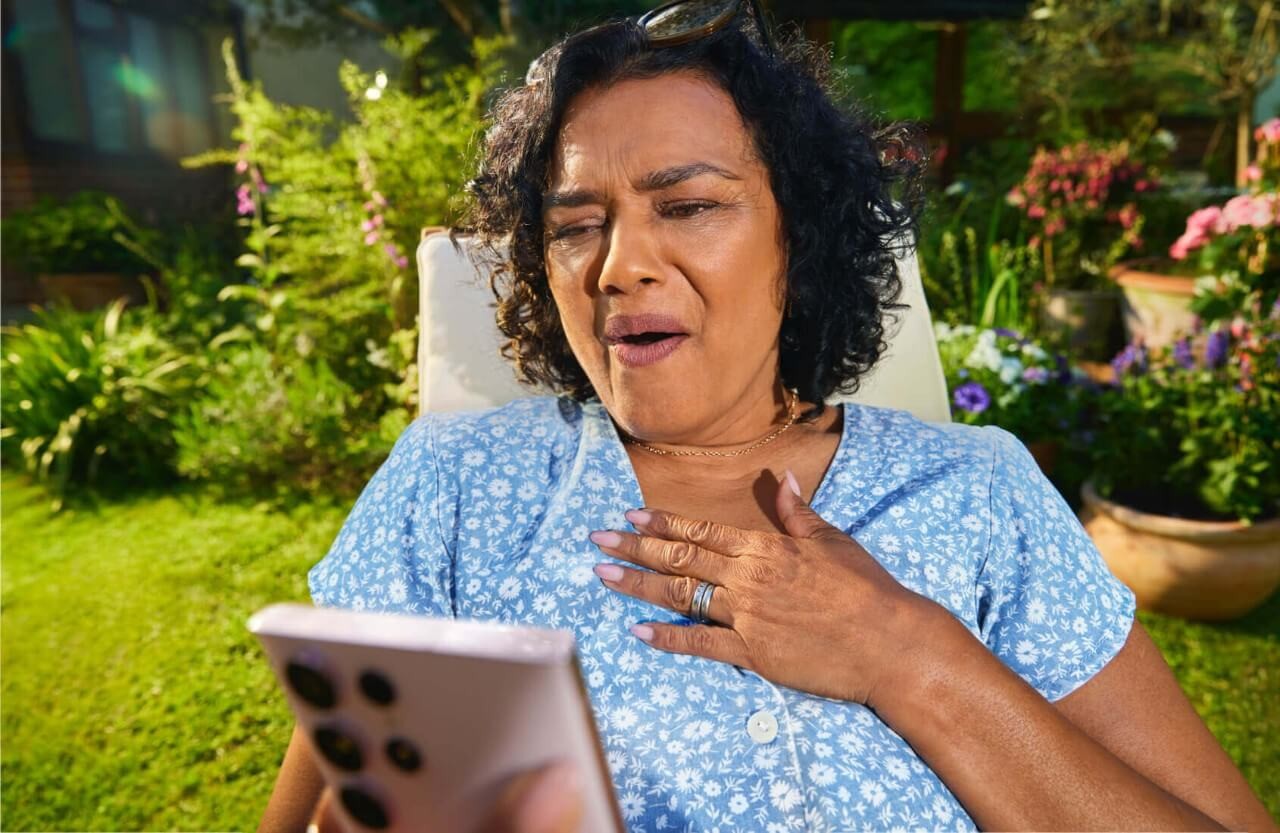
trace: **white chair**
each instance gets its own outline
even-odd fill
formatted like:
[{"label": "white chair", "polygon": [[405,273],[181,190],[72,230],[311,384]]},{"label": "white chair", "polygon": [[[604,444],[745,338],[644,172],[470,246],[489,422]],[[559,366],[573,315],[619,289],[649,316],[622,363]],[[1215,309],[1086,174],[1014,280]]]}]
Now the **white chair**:
[{"label": "white chair", "polygon": [[[495,301],[473,254],[470,237],[460,238],[464,253],[456,252],[444,229],[425,229],[417,253],[420,287],[419,347],[420,409],[423,413],[490,408],[540,393],[518,384],[512,367],[499,355],[500,336],[494,318]],[[903,287],[901,302],[909,305],[888,340],[888,350],[854,396],[831,398],[830,403],[845,401],[906,410],[925,421],[942,422],[950,421],[948,394],[914,252],[898,261]]]}]

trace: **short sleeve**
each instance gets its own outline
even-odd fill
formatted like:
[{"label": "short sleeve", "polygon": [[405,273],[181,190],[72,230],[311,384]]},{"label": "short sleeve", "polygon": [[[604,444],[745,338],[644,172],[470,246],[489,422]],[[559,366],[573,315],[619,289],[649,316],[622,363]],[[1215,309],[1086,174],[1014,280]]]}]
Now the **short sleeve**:
[{"label": "short sleeve", "polygon": [[415,421],[397,441],[391,453],[365,487],[326,556],[309,571],[308,580],[312,601],[319,606],[452,617],[452,553],[438,504],[441,491],[430,416]]},{"label": "short sleeve", "polygon": [[1134,621],[1135,595],[1114,576],[1072,511],[1017,438],[1000,428],[985,428],[994,445],[990,493],[991,530],[989,551],[978,576],[978,622],[982,638],[992,652],[1051,702],[1068,695],[1102,669],[1122,649]]}]

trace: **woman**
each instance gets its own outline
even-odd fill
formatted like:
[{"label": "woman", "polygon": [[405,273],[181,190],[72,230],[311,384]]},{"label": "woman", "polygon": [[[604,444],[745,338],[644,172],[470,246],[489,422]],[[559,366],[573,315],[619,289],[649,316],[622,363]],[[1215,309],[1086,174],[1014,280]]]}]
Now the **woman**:
[{"label": "woman", "polygon": [[[919,153],[908,134],[879,131],[835,106],[825,89],[820,57],[794,44],[777,48],[756,11],[708,33],[646,20],[610,23],[570,37],[541,58],[527,83],[498,102],[472,193],[471,227],[485,239],[511,238],[494,285],[508,354],[525,380],[550,385],[564,395],[521,400],[488,412],[424,416],[408,430],[361,498],[330,553],[309,575],[316,603],[573,628],[622,812],[631,830],[1074,829],[1265,829],[1272,822],[1190,706],[1134,615],[1134,596],[1110,574],[1070,512],[1016,439],[999,430],[924,424],[899,411],[822,404],[834,391],[853,389],[883,351],[882,319],[899,292],[891,242],[913,231]],[[297,736],[272,804],[315,805],[315,773]]]}]

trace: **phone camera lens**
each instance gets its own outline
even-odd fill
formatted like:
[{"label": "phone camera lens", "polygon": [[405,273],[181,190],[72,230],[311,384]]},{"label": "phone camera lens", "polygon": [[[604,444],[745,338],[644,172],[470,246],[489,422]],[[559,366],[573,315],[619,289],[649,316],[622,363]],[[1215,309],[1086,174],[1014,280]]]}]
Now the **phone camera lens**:
[{"label": "phone camera lens", "polygon": [[381,705],[388,705],[394,701],[395,697],[394,687],[386,677],[375,671],[366,671],[359,677],[359,684],[362,691],[372,702]]},{"label": "phone camera lens", "polygon": [[315,743],[326,759],[338,767],[350,771],[358,771],[363,765],[362,757],[359,746],[354,738],[335,727],[317,727],[314,736]]},{"label": "phone camera lens", "polygon": [[422,764],[421,756],[414,745],[409,741],[403,738],[394,738],[386,745],[386,753],[391,762],[400,769],[406,772],[413,772],[419,769]]},{"label": "phone camera lens", "polygon": [[367,828],[382,829],[388,827],[389,821],[386,811],[379,801],[366,792],[355,786],[344,786],[340,792],[340,799],[345,809],[354,819]]},{"label": "phone camera lens", "polygon": [[286,677],[293,690],[306,702],[320,709],[329,709],[335,705],[337,698],[335,689],[328,677],[311,662],[304,658],[298,658],[289,662],[286,667]]}]

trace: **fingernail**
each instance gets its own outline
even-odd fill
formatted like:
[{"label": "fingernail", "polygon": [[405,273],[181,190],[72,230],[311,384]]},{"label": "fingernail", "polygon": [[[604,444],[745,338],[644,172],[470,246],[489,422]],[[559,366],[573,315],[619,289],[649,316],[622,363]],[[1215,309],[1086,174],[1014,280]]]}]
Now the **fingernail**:
[{"label": "fingernail", "polygon": [[626,512],[624,515],[628,521],[637,526],[642,526],[647,524],[651,521],[652,517],[651,513],[642,509],[634,509]]},{"label": "fingernail", "polygon": [[652,627],[642,624],[637,624],[630,627],[630,632],[638,638],[647,643],[652,640],[654,633]]},{"label": "fingernail", "polygon": [[534,781],[520,798],[513,814],[515,823],[512,829],[525,830],[543,830],[560,829],[575,807],[580,788],[580,777],[576,766],[569,762],[559,762],[537,773]]},{"label": "fingernail", "polygon": [[785,472],[785,477],[790,487],[797,497],[803,497],[798,483],[794,475],[789,468]]},{"label": "fingernail", "polygon": [[596,531],[589,534],[589,539],[594,543],[601,546],[610,547],[618,547],[622,541],[621,535],[613,531]]},{"label": "fingernail", "polygon": [[596,575],[603,580],[614,582],[621,580],[624,575],[624,569],[617,565],[601,563],[594,566],[593,570]]}]

